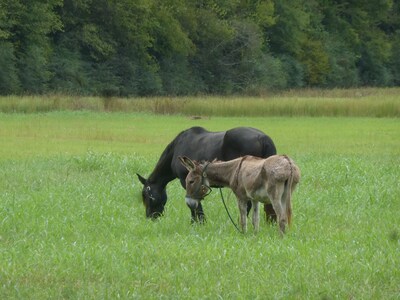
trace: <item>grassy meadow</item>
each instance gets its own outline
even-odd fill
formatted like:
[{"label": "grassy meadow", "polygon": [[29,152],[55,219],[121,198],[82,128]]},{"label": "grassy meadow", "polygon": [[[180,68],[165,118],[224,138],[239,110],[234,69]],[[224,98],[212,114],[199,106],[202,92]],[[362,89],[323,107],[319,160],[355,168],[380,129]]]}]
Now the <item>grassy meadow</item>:
[{"label": "grassy meadow", "polygon": [[[214,116],[195,120],[186,115],[158,115],[148,112],[120,113],[69,110],[26,114],[22,113],[0,114],[0,299],[116,299],[399,299],[400,295],[400,123],[398,118],[277,116],[226,117]],[[237,233],[227,217],[216,189],[203,203],[208,220],[205,225],[190,225],[190,214],[184,202],[184,191],[176,180],[168,185],[169,199],[164,217],[154,222],[146,220],[140,194],[141,186],[134,174],[149,175],[166,145],[182,130],[195,125],[203,126],[211,130],[223,130],[237,126],[251,126],[261,129],[273,138],[279,153],[289,154],[302,170],[301,182],[293,196],[293,225],[285,237],[280,238],[276,227],[262,222],[260,231],[256,236],[250,226],[247,235]],[[231,213],[237,218],[236,201],[229,191],[224,190]]]}]

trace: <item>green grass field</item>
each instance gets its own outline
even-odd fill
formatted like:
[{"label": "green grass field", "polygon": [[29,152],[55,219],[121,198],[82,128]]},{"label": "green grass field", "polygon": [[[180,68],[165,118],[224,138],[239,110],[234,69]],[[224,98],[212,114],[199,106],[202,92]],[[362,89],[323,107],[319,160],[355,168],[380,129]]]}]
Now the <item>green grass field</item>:
[{"label": "green grass field", "polygon": [[[400,299],[400,122],[397,118],[275,117],[215,117],[193,120],[185,116],[170,116],[139,113],[99,113],[87,112],[54,112],[38,114],[0,114],[0,299],[113,299],[118,298],[155,299]],[[176,180],[168,186],[169,199],[164,217],[154,222],[145,219],[140,196],[141,186],[134,173],[148,176],[166,145],[182,130],[198,124],[212,130],[223,130],[237,126],[254,126],[272,136],[280,153],[290,155],[302,170],[302,180],[293,196],[293,225],[285,237],[280,238],[276,227],[262,222],[259,234],[255,235],[250,227],[246,236],[237,233],[227,217],[216,189],[203,203],[209,221],[204,225],[190,225],[190,214],[184,202],[184,191]],[[234,197],[226,190],[230,211],[236,218],[238,214]]]}]

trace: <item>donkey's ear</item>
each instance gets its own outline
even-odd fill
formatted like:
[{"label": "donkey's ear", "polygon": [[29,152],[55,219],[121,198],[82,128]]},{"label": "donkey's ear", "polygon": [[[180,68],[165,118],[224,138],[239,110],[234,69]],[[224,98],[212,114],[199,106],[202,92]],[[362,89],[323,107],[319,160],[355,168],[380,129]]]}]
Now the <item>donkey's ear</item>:
[{"label": "donkey's ear", "polygon": [[136,175],[137,175],[140,182],[144,185],[146,184],[147,180],[148,179],[146,179],[140,175],[136,173]]},{"label": "donkey's ear", "polygon": [[194,161],[193,161],[189,158],[185,156],[180,156],[178,157],[184,167],[189,171],[193,171],[195,168],[196,167]]}]

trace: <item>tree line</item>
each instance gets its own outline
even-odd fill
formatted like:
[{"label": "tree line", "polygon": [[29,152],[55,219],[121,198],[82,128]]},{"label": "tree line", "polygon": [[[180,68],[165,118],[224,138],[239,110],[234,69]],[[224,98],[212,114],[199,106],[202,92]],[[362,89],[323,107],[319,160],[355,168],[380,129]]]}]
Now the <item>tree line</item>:
[{"label": "tree line", "polygon": [[263,91],[305,87],[400,86],[400,0],[394,0],[193,0],[0,0],[0,94],[21,94],[64,93],[80,95],[127,96],[206,94],[259,93]]}]

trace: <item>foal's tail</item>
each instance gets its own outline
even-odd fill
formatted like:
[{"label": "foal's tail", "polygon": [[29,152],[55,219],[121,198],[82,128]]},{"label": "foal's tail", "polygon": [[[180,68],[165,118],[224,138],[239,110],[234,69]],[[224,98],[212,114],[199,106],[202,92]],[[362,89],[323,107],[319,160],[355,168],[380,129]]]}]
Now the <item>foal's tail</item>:
[{"label": "foal's tail", "polygon": [[292,214],[291,197],[294,174],[293,172],[294,167],[291,160],[288,156],[284,155],[285,159],[286,158],[289,163],[290,169],[290,173],[289,177],[285,183],[284,192],[283,196],[286,204],[286,211],[289,227],[291,224]]}]

